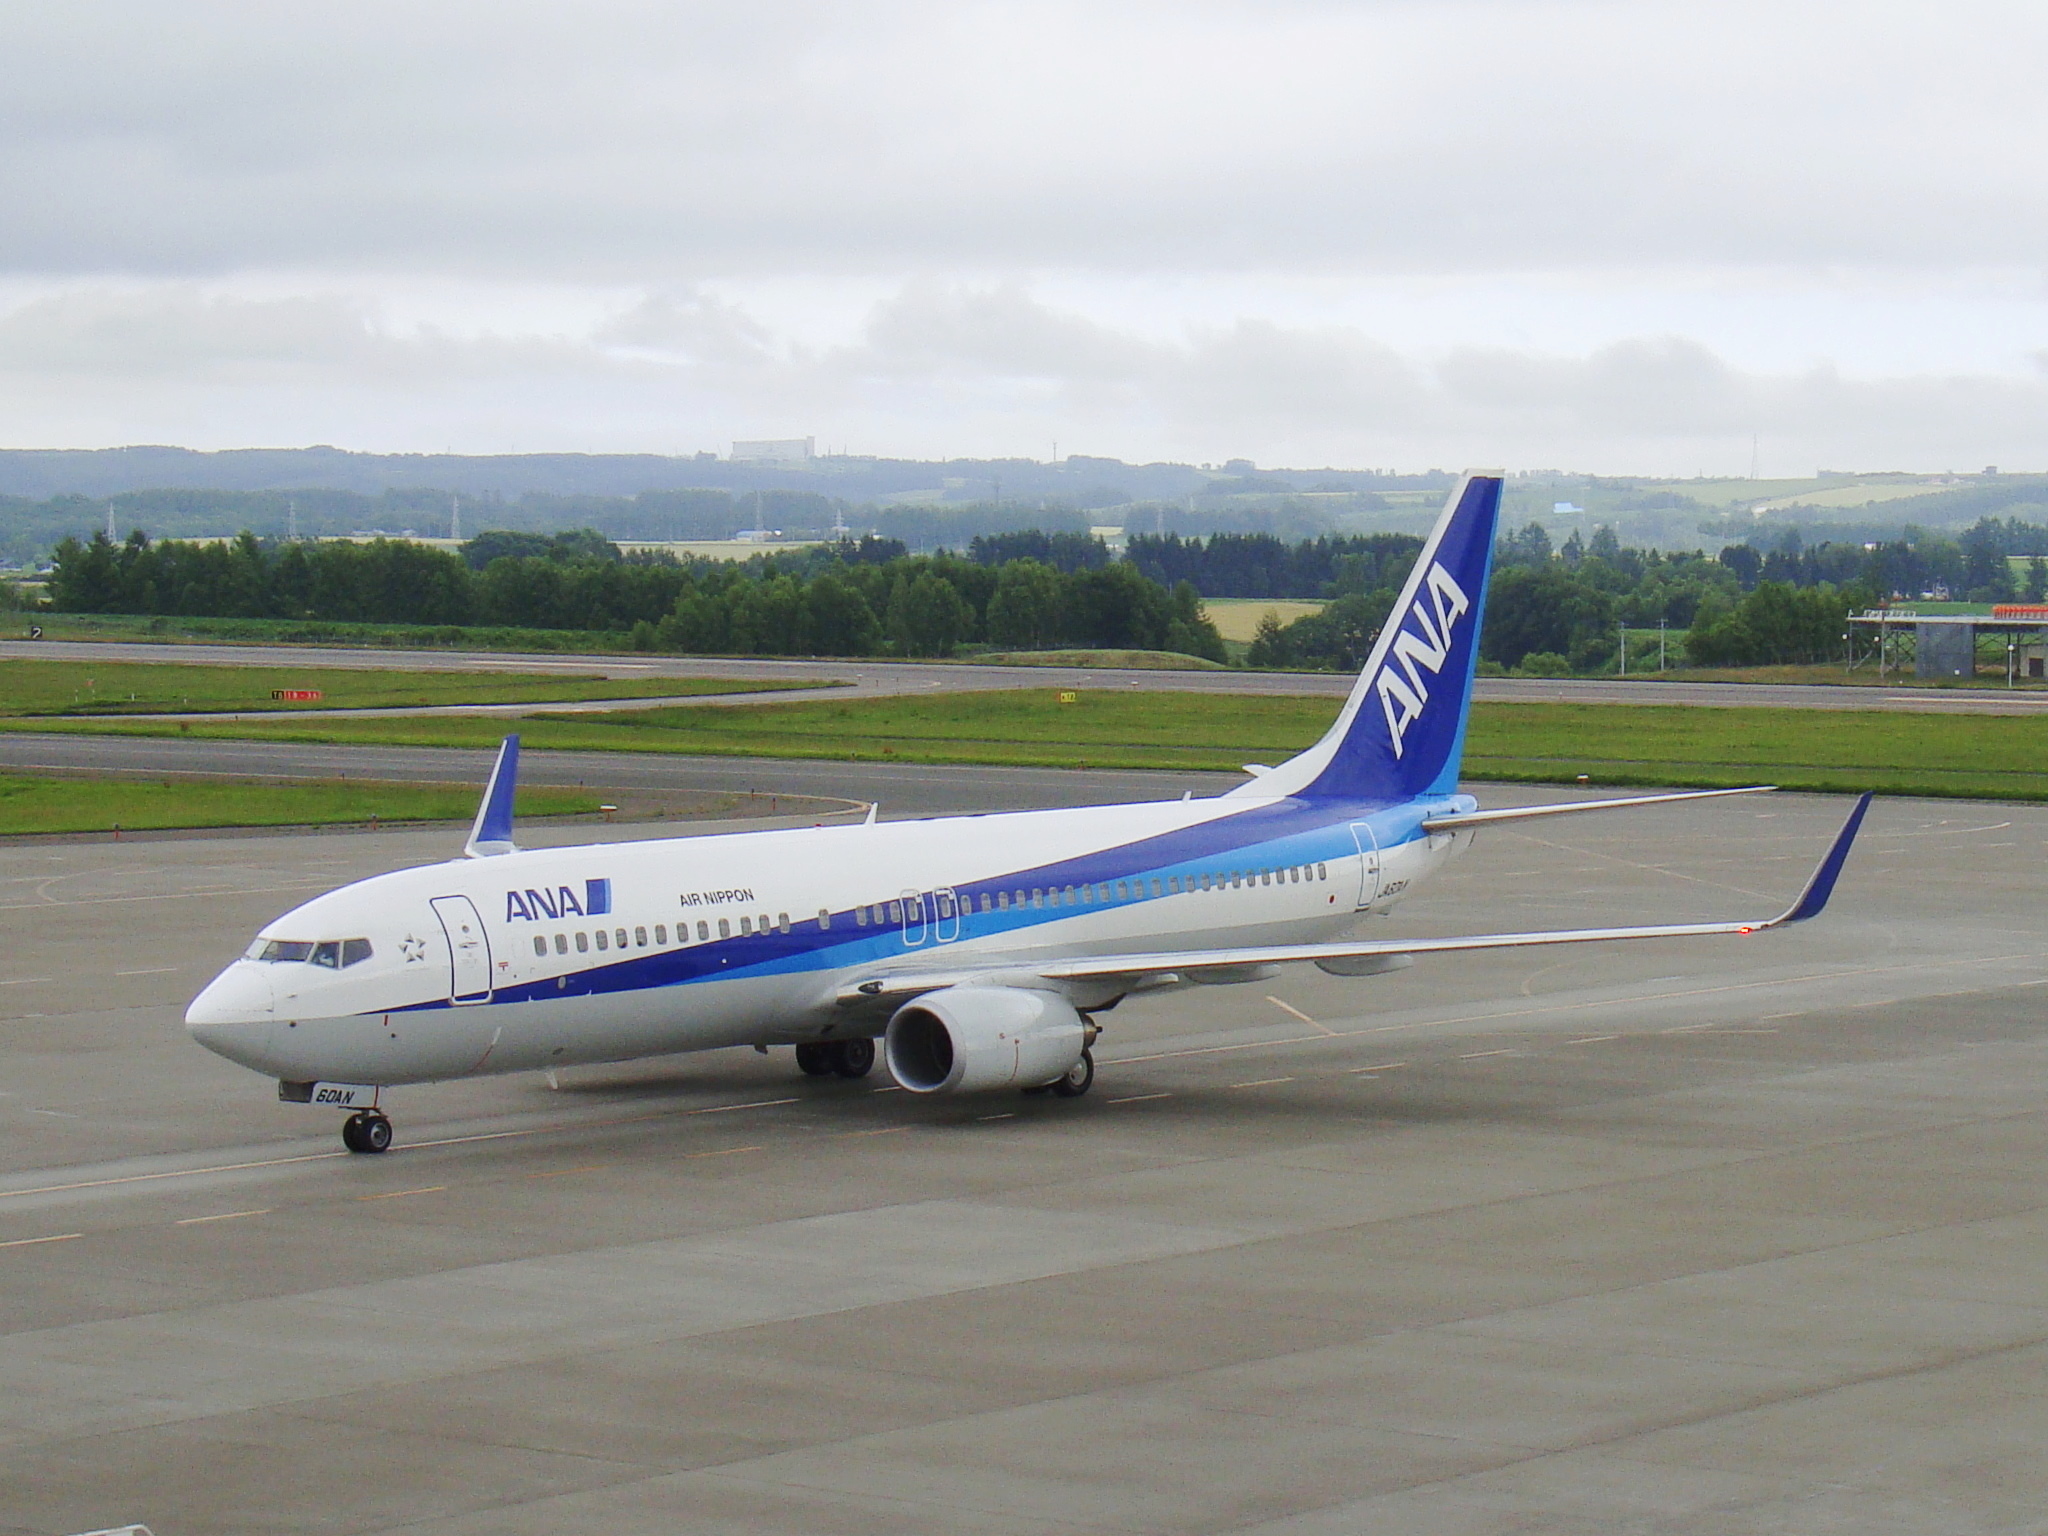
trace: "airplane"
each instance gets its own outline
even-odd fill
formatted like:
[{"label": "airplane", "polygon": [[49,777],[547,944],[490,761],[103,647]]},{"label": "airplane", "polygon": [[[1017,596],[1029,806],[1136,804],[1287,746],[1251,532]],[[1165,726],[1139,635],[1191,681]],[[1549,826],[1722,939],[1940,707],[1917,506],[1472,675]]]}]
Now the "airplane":
[{"label": "airplane", "polygon": [[1872,797],[1860,798],[1796,901],[1776,916],[1734,921],[1409,939],[1360,938],[1353,930],[1392,911],[1486,827],[1540,817],[1763,792],[1769,785],[1485,810],[1458,783],[1502,487],[1498,473],[1468,473],[1452,493],[1335,723],[1314,746],[1277,766],[1247,765],[1248,781],[1215,798],[880,822],[871,806],[865,823],[520,851],[511,817],[520,738],[506,737],[460,859],[374,876],[321,896],[279,917],[191,1003],[185,1022],[202,1046],[276,1080],[282,1100],[349,1111],[342,1139],[351,1152],[382,1153],[393,1141],[381,1094],[402,1085],[722,1048],[791,1046],[803,1073],[862,1078],[881,1054],[898,1085],[918,1095],[1015,1090],[1078,1098],[1092,1086],[1101,1016],[1130,996],[1263,979],[1290,962],[1353,978],[1387,973],[1426,955],[1493,948],[1759,933],[1818,916],[1830,896]]}]

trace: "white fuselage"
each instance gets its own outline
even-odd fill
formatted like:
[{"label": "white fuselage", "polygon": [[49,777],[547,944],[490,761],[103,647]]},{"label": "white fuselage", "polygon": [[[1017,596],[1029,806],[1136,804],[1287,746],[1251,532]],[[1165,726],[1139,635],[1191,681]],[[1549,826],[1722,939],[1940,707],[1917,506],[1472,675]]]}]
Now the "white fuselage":
[{"label": "white fuselage", "polygon": [[[381,875],[316,898],[280,918],[193,1002],[187,1024],[207,1047],[279,1080],[391,1085],[748,1044],[792,1043],[879,1032],[887,1017],[847,1007],[844,990],[870,977],[1071,957],[1332,940],[1395,901],[1445,861],[1457,839],[1421,832],[1422,816],[1471,806],[1461,795],[1388,806],[1233,797],[583,846],[464,859]],[[1126,987],[1069,989],[1077,1007],[1104,1007]]]}]

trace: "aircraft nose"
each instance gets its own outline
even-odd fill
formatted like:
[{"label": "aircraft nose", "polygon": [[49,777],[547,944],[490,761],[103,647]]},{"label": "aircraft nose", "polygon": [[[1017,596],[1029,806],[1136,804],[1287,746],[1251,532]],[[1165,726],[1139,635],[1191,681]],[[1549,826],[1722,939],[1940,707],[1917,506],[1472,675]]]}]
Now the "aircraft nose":
[{"label": "aircraft nose", "polygon": [[261,1051],[268,1035],[274,1004],[271,979],[266,969],[252,962],[238,962],[217,976],[189,1005],[185,1019],[187,1030],[199,1044],[221,1055],[244,1064]]}]

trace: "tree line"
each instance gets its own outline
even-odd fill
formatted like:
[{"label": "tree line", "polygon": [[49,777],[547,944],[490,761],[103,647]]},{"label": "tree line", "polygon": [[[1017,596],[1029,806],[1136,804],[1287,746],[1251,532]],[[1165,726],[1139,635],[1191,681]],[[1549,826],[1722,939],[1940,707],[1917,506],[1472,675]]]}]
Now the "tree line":
[{"label": "tree line", "polygon": [[676,559],[666,553],[626,555],[598,533],[580,530],[551,536],[492,530],[452,552],[401,540],[271,542],[248,533],[221,542],[152,541],[139,532],[117,545],[102,533],[59,543],[49,581],[48,605],[57,611],[595,631],[617,633],[633,648],[698,653],[945,656],[966,645],[1015,650],[1072,647],[1162,650],[1222,662],[1225,648],[1192,586],[1163,587],[1123,560],[1069,571],[1028,556],[991,564],[951,555],[911,556],[898,541],[870,537],[736,562]]}]

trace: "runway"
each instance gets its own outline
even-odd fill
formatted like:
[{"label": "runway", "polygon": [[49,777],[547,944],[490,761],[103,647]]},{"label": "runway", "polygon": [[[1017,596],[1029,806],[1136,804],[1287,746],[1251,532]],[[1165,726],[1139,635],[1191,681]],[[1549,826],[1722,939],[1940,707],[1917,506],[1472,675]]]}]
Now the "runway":
[{"label": "runway", "polygon": [[[1804,928],[1746,938],[1460,957],[1365,981],[1291,969],[1276,981],[1129,1002],[1108,1016],[1097,1088],[1087,1099],[913,1100],[883,1083],[803,1079],[787,1057],[733,1052],[602,1069],[402,1090],[392,1100],[401,1149],[379,1160],[340,1155],[333,1123],[185,1039],[182,1004],[266,919],[334,883],[454,851],[447,831],[0,848],[0,1128],[0,1532],[47,1536],[143,1521],[161,1536],[777,1533],[1424,1533],[1849,1531],[1919,1536],[2038,1529],[2048,1500],[2048,1289],[2048,1051],[2038,886],[2048,809],[1879,801],[1830,913]],[[1798,887],[1846,806],[1783,795],[1494,830],[1385,928],[1415,934],[1768,913]],[[954,769],[956,802],[1059,798],[1030,778]]]},{"label": "runway", "polygon": [[[0,659],[172,662],[201,665],[325,667],[392,670],[552,672],[622,678],[692,677],[847,685],[834,691],[836,699],[1004,689],[1115,689],[1345,698],[1355,680],[1350,674],[1276,673],[1223,670],[1174,671],[981,665],[961,663],[641,656],[546,656],[518,653],[365,650],[335,647],[0,641]],[[1657,681],[1647,677],[1600,679],[1480,678],[1475,697],[1493,702],[1563,702],[2031,715],[2048,709],[2048,689],[1980,690]],[[712,707],[761,700],[748,696],[715,696],[684,701]],[[572,705],[564,708],[647,707],[666,701],[625,701],[610,706]],[[473,706],[455,706],[446,713],[477,712]]]}]

